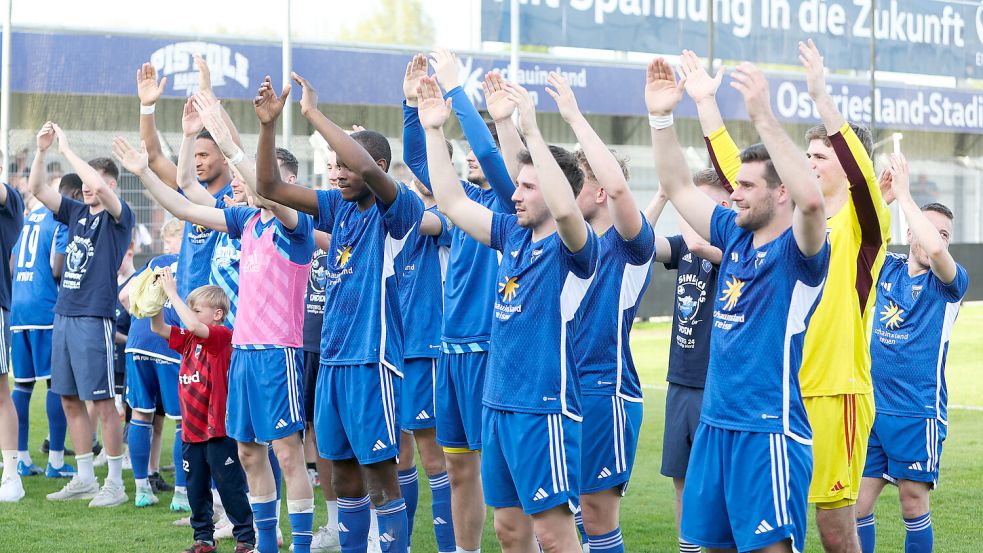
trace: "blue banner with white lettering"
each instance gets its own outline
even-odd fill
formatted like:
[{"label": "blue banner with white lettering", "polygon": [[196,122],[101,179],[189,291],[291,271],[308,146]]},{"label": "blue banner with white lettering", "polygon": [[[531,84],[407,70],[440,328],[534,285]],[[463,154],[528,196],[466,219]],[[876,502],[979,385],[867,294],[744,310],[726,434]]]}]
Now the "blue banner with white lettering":
[{"label": "blue banner with white lettering", "polygon": [[[798,65],[797,41],[813,38],[825,56],[827,66],[833,69],[869,70],[871,34],[876,40],[876,66],[877,70],[971,78],[983,78],[983,2],[960,0],[753,0],[520,0],[520,44],[575,47],[670,54],[677,54],[686,47],[706,57],[711,5],[713,10],[715,57],[764,63]],[[482,0],[481,35],[483,40],[510,42],[510,0]]]}]

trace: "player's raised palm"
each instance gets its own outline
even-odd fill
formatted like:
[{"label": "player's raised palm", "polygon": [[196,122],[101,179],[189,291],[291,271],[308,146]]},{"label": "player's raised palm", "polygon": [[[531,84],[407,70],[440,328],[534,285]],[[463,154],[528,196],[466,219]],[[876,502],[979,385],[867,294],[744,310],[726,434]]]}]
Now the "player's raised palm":
[{"label": "player's raised palm", "polygon": [[427,60],[426,55],[422,54],[416,54],[408,64],[404,75],[403,88],[404,96],[408,102],[414,102],[418,99],[417,90],[421,78],[427,76]]},{"label": "player's raised palm", "polygon": [[901,198],[911,198],[910,190],[909,169],[908,163],[904,155],[900,153],[891,153],[891,187],[894,197]]},{"label": "player's raised palm", "polygon": [[317,111],[318,98],[318,94],[315,88],[305,79],[296,72],[292,72],[291,76],[296,83],[302,87],[302,94],[300,102],[301,112],[305,115]]},{"label": "player's raised palm", "polygon": [[289,84],[285,85],[279,96],[274,92],[271,79],[267,74],[254,99],[254,109],[261,123],[266,124],[273,123],[279,116],[287,99],[291,88]]},{"label": "player's raised palm", "polygon": [[688,95],[697,103],[714,97],[722,81],[725,69],[721,67],[715,75],[711,77],[695,53],[689,50],[683,50],[680,67],[685,79],[685,89]]},{"label": "player's raised palm", "polygon": [[685,84],[685,78],[677,82],[672,67],[661,57],[655,59],[648,65],[644,95],[647,109],[650,115],[661,116],[670,115],[681,99]]},{"label": "player's raised palm", "polygon": [[455,55],[448,49],[442,48],[430,53],[431,56],[430,63],[434,69],[437,81],[444,90],[449,91],[459,86],[460,82],[459,71],[459,64]]},{"label": "player's raised palm", "polygon": [[550,72],[548,78],[548,83],[552,88],[547,87],[546,91],[554,100],[563,119],[568,123],[581,114],[574,94],[566,78],[555,72]]},{"label": "player's raised palm", "polygon": [[534,100],[525,88],[511,82],[505,81],[505,88],[512,100],[516,105],[519,112],[519,127],[523,134],[535,133],[538,129]]},{"label": "player's raised palm", "polygon": [[771,115],[770,96],[768,84],[762,71],[756,66],[748,62],[744,62],[735,69],[731,85],[741,93],[744,98],[748,114],[752,121]]},{"label": "player's raised palm", "polygon": [[39,151],[44,152],[48,150],[54,142],[55,134],[53,127],[53,123],[49,121],[44,124],[37,135],[37,147]]},{"label": "player's raised palm", "polygon": [[504,88],[504,80],[499,72],[490,72],[485,75],[485,79],[482,84],[487,110],[494,121],[499,122],[510,118],[516,109],[516,105],[509,94]]},{"label": "player's raised palm", "polygon": [[418,91],[418,113],[421,124],[424,128],[431,129],[437,129],[441,128],[448,118],[451,110],[450,104],[451,100],[444,100],[436,81],[433,77],[422,77],[419,82]]},{"label": "player's raised palm", "polygon": [[147,106],[155,104],[162,94],[168,77],[162,78],[158,83],[156,67],[149,63],[144,63],[141,68],[137,70],[137,80],[138,96],[142,105]]},{"label": "player's raised palm", "polygon": [[145,143],[141,142],[141,150],[134,149],[125,139],[118,137],[112,142],[113,156],[125,169],[134,174],[140,174],[148,167],[148,155],[146,149]]},{"label": "player's raised palm", "polygon": [[812,98],[816,98],[817,96],[826,92],[826,85],[824,59],[811,38],[807,43],[799,42],[798,45],[800,61],[806,69],[807,84],[808,92]]},{"label": "player's raised palm", "polygon": [[182,126],[184,135],[189,137],[196,136],[204,127],[203,123],[200,116],[193,103],[193,98],[189,98],[185,104],[182,119]]}]

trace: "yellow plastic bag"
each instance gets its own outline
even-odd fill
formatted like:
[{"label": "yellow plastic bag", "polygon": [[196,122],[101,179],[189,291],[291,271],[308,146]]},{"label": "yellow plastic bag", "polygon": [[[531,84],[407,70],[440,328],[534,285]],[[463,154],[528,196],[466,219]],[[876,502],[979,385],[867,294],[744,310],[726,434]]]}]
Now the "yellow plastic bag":
[{"label": "yellow plastic bag", "polygon": [[148,268],[135,277],[130,285],[129,310],[134,317],[141,318],[153,317],[162,310],[167,300],[166,294],[156,276],[164,271],[162,267],[156,271]]}]

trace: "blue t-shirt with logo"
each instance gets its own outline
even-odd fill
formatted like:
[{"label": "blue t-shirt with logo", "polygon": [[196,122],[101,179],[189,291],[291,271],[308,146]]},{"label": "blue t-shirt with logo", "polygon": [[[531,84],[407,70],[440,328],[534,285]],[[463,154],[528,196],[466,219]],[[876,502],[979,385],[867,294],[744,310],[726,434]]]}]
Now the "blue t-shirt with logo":
[{"label": "blue t-shirt with logo", "polygon": [[53,274],[50,261],[54,253],[64,254],[68,239],[67,227],[54,219],[54,214],[41,204],[26,216],[23,229],[13,252],[14,271],[12,288],[11,325],[12,330],[41,329],[51,329],[54,317],[54,308],[58,294],[58,283]]},{"label": "blue t-shirt with logo", "polygon": [[671,383],[696,388],[704,388],[710,352],[710,341],[714,302],[716,295],[718,266],[693,254],[688,248],[682,236],[667,237],[671,251],[671,260],[663,265],[668,270],[677,270],[677,276],[667,379]]},{"label": "blue t-shirt with logo", "polygon": [[437,358],[440,350],[443,309],[443,286],[451,242],[446,220],[435,206],[425,210],[439,218],[443,230],[439,236],[429,236],[421,234],[418,227],[413,230],[412,236],[404,252],[404,259],[400,268],[402,272],[399,287],[400,304],[404,323],[404,359],[419,358]]},{"label": "blue t-shirt with logo", "polygon": [[312,255],[310,272],[305,297],[304,340],[304,351],[315,353],[320,352],[321,333],[324,320],[324,313],[325,291],[327,280],[327,251],[317,248]]},{"label": "blue t-shirt with logo", "polygon": [[213,251],[208,284],[219,286],[230,300],[230,309],[223,324],[230,329],[234,328],[235,317],[237,309],[239,284],[239,268],[241,253],[241,241],[225,233],[217,233],[218,237]]},{"label": "blue t-shirt with logo", "polygon": [[[178,284],[178,294],[185,299],[192,290],[209,283],[213,253],[220,234],[204,226],[186,222],[183,236],[178,265],[179,271],[184,277]],[[226,206],[223,197],[232,195],[231,181],[214,194],[215,200],[214,208],[222,209]]]}]

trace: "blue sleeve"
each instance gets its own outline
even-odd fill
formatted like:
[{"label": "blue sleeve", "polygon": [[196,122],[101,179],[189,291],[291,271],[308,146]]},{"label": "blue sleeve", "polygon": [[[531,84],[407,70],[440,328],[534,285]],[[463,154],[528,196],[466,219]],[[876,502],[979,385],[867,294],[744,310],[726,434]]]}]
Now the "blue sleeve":
[{"label": "blue sleeve", "polygon": [[676,235],[674,236],[666,237],[670,247],[670,260],[664,264],[664,267],[669,270],[678,270],[680,257],[683,255],[682,251],[685,245],[684,238],[680,235]]},{"label": "blue sleeve", "polygon": [[343,200],[339,190],[335,189],[333,190],[320,190],[316,191],[318,203],[318,214],[315,228],[322,231],[330,234],[333,229],[333,225],[338,207]]},{"label": "blue sleeve", "polygon": [[449,246],[451,245],[452,239],[449,230],[450,227],[446,218],[436,207],[425,210],[436,216],[440,222],[441,226],[441,235],[434,237],[438,247]]},{"label": "blue sleeve", "polygon": [[123,229],[131,230],[135,224],[135,218],[132,210],[126,202],[121,199],[121,211],[119,219],[113,221],[117,226]]},{"label": "blue sleeve", "polygon": [[422,184],[432,191],[428,171],[425,133],[419,120],[417,107],[408,106],[404,99],[403,106],[404,121],[403,130],[403,160],[411,171]]},{"label": "blue sleeve", "polygon": [[584,246],[576,253],[570,251],[560,239],[560,246],[567,264],[571,271],[579,278],[589,278],[596,270],[599,254],[599,243],[598,238],[589,224],[585,221],[584,223],[587,228],[588,236]]},{"label": "blue sleeve", "polygon": [[229,207],[223,210],[223,214],[225,218],[228,234],[230,238],[241,239],[245,226],[249,220],[257,211],[256,209],[247,207]]},{"label": "blue sleeve", "polygon": [[85,204],[76,200],[63,196],[58,211],[54,213],[54,219],[59,222],[65,225],[69,224],[73,214],[80,209],[85,209]]},{"label": "blue sleeve", "polygon": [[493,213],[490,236],[490,247],[501,252],[505,250],[508,240],[508,236],[511,231],[517,224],[517,218],[515,215],[499,213]]},{"label": "blue sleeve", "polygon": [[957,263],[956,266],[956,275],[953,281],[947,285],[933,275],[933,281],[935,281],[941,293],[948,301],[953,302],[961,301],[966,293],[968,286],[968,274],[964,268]]},{"label": "blue sleeve", "polygon": [[713,246],[725,251],[733,233],[736,228],[736,212],[718,205],[716,205],[712,214],[710,227],[710,242]]},{"label": "blue sleeve", "polygon": [[[629,263],[635,265],[641,265],[647,263],[652,259],[655,249],[654,232],[651,226],[643,215],[642,218],[642,226],[637,236],[629,240],[625,240],[620,234],[615,237],[618,241],[620,247]],[[618,233],[616,229],[612,227],[608,232],[613,232]]]},{"label": "blue sleeve", "polygon": [[781,237],[786,240],[788,253],[786,255],[796,263],[803,275],[803,281],[808,285],[813,286],[817,285],[824,280],[827,274],[829,265],[831,247],[828,238],[824,242],[822,248],[815,254],[811,256],[806,256],[801,250],[795,240],[793,230],[789,227]]},{"label": "blue sleeve", "polygon": [[68,243],[68,227],[64,224],[60,223],[56,223],[55,234],[56,232],[55,245],[55,252],[58,254],[66,254]]},{"label": "blue sleeve", "polygon": [[465,136],[469,143],[485,175],[487,181],[498,197],[498,201],[495,210],[505,213],[515,213],[515,208],[511,198],[515,191],[515,185],[508,173],[506,165],[485,122],[463,89],[459,86],[446,93],[444,97],[452,99],[452,104]]},{"label": "blue sleeve", "polygon": [[402,183],[397,183],[397,196],[391,205],[387,207],[377,200],[375,205],[382,215],[383,225],[394,238],[401,239],[421,222],[423,211],[423,203],[416,194],[410,191]]},{"label": "blue sleeve", "polygon": [[296,226],[290,230],[286,229],[278,220],[277,225],[279,232],[286,238],[286,251],[288,259],[292,262],[301,265],[309,263],[313,252],[315,248],[313,234],[313,220],[311,216],[307,214],[298,212],[298,220]]}]

